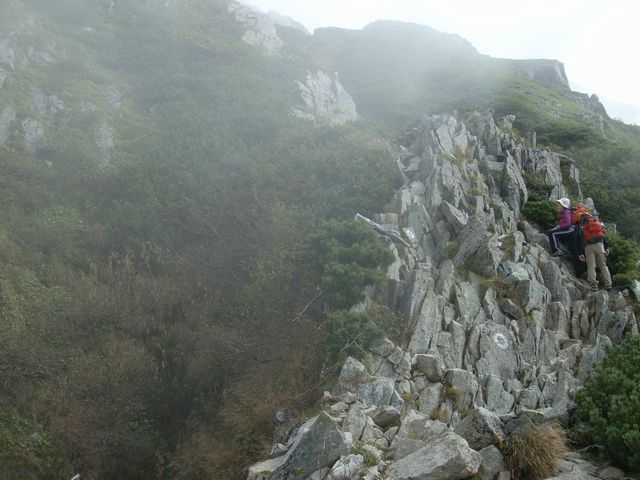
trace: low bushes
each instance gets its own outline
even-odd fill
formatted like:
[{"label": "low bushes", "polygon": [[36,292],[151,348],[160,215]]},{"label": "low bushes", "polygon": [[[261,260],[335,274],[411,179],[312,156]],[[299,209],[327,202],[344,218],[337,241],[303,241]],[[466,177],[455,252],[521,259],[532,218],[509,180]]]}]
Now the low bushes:
[{"label": "low bushes", "polygon": [[637,276],[637,264],[640,259],[640,250],[635,242],[620,235],[615,233],[608,233],[607,238],[609,246],[609,254],[608,261],[611,268],[611,273],[614,274],[614,282],[620,285],[627,284]]},{"label": "low bushes", "polygon": [[330,358],[335,359],[339,359],[347,355],[361,356],[366,348],[376,339],[383,336],[383,331],[370,319],[368,315],[344,310],[339,310],[331,315],[326,324],[326,328],[328,333],[327,346]]},{"label": "low bushes", "polygon": [[530,221],[538,224],[546,228],[553,225],[557,224],[559,218],[559,214],[555,201],[544,200],[542,201],[532,202],[528,202],[524,204],[522,211],[524,218]]},{"label": "low bushes", "polygon": [[576,428],[575,432],[581,436],[580,441],[602,445],[605,456],[622,468],[640,471],[640,336],[629,336],[623,343],[610,349],[606,357],[596,367],[587,379],[583,388],[576,393],[575,398],[577,405],[576,417],[579,422],[583,422],[580,429]]}]

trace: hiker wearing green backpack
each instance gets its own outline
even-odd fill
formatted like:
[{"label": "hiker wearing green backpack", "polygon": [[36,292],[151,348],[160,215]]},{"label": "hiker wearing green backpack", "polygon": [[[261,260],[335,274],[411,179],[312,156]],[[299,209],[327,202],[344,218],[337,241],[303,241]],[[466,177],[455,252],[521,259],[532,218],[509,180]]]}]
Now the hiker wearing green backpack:
[{"label": "hiker wearing green backpack", "polygon": [[607,292],[611,290],[612,286],[611,276],[606,264],[606,258],[609,253],[604,227],[598,219],[588,215],[582,217],[581,223],[582,241],[578,242],[581,250],[579,257],[582,262],[586,260],[587,268],[587,277],[592,291],[598,290],[598,283],[596,277],[596,266],[598,267]]}]

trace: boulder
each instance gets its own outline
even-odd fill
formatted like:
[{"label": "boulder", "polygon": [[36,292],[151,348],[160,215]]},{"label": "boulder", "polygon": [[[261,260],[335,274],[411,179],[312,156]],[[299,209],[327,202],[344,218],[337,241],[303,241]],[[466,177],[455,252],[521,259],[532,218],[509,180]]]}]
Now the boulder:
[{"label": "boulder", "polygon": [[484,408],[480,407],[475,409],[465,416],[455,428],[454,432],[462,437],[468,442],[469,446],[475,450],[480,450],[491,445],[499,445],[502,441],[504,436],[500,419],[497,415]]},{"label": "boulder", "polygon": [[414,359],[414,363],[421,372],[425,374],[426,378],[431,382],[440,382],[442,379],[446,368],[443,360],[441,356],[436,354],[417,354]]},{"label": "boulder", "polygon": [[337,384],[334,390],[337,394],[347,391],[356,391],[359,384],[368,378],[367,370],[364,364],[352,357],[348,357],[343,365],[341,372],[338,378]]},{"label": "boulder", "polygon": [[480,378],[493,375],[501,379],[510,379],[515,378],[516,373],[519,369],[519,361],[517,353],[517,344],[516,340],[511,332],[507,327],[490,322],[480,325],[480,331],[478,349],[480,358],[475,365]]},{"label": "boulder", "polygon": [[444,385],[440,383],[432,383],[422,390],[419,397],[419,411],[430,418],[433,416],[442,400],[444,389]]},{"label": "boulder", "polygon": [[451,226],[455,232],[457,232],[468,223],[468,214],[461,211],[448,202],[446,200],[440,204],[440,210]]},{"label": "boulder", "polygon": [[363,468],[365,463],[363,455],[351,454],[339,460],[324,478],[327,480],[356,480],[358,474]]},{"label": "boulder", "polygon": [[366,423],[366,416],[362,409],[362,404],[356,403],[351,407],[342,424],[342,431],[350,433],[354,440],[359,440],[362,436]]},{"label": "boulder", "polygon": [[503,415],[512,411],[515,400],[513,395],[504,390],[501,379],[491,374],[486,380],[484,388],[486,408],[499,415]]},{"label": "boulder", "polygon": [[479,452],[482,458],[481,466],[478,473],[481,480],[494,480],[500,471],[504,470],[504,459],[502,454],[498,448],[494,445],[489,446],[484,448]]},{"label": "boulder", "polygon": [[458,410],[468,409],[474,405],[476,396],[478,392],[478,383],[475,375],[465,370],[453,368],[446,371],[444,379],[444,382],[447,387],[445,392],[445,396],[453,401]]},{"label": "boulder", "polygon": [[367,407],[378,406],[385,406],[389,404],[395,391],[395,383],[392,378],[384,377],[374,377],[369,382],[358,384],[358,397],[363,404]]},{"label": "boulder", "polygon": [[452,432],[447,432],[434,438],[424,447],[394,462],[387,471],[386,477],[390,480],[459,480],[467,478],[478,472],[482,459],[481,455],[470,448],[465,440]]},{"label": "boulder", "polygon": [[401,415],[401,411],[396,408],[392,406],[388,405],[389,406],[383,406],[376,409],[366,413],[373,420],[375,424],[384,430],[395,424],[397,424],[400,420]]},{"label": "boulder", "polygon": [[447,431],[447,425],[439,421],[432,421],[426,416],[412,409],[405,417],[390,446],[389,454],[390,458],[399,459],[425,446],[426,443],[433,438]]},{"label": "boulder", "polygon": [[280,467],[285,460],[285,456],[274,458],[250,466],[248,472],[247,476],[247,480],[268,480],[273,471]]},{"label": "boulder", "polygon": [[332,465],[351,447],[352,443],[351,435],[342,433],[337,423],[327,413],[323,412],[309,422],[305,423],[304,429],[298,432],[295,442],[287,453],[282,463],[271,473],[270,480],[285,480],[303,479],[318,470]]}]

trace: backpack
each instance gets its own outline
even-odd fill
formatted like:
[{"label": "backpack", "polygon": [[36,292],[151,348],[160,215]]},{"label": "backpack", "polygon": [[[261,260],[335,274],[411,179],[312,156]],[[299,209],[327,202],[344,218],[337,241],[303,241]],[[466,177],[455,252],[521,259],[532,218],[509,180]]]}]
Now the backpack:
[{"label": "backpack", "polygon": [[584,222],[582,227],[584,232],[583,236],[585,244],[588,244],[591,239],[605,236],[605,232],[603,227],[599,220],[592,218],[590,218]]},{"label": "backpack", "polygon": [[572,223],[575,225],[580,224],[583,219],[583,217],[588,216],[586,217],[592,218],[593,216],[591,212],[585,207],[581,205],[577,205],[575,209],[573,210],[572,215]]}]

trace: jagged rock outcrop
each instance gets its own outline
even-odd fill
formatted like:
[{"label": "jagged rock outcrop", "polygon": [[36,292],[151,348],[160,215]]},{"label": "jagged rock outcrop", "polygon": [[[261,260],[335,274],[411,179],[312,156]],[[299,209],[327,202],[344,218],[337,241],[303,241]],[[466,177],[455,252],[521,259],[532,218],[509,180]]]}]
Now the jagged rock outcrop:
[{"label": "jagged rock outcrop", "polygon": [[[638,325],[632,307],[622,293],[590,292],[586,282],[575,277],[570,264],[549,255],[547,239],[521,217],[521,207],[528,197],[526,175],[533,175],[554,187],[550,198],[579,193],[579,173],[570,159],[544,148],[525,146],[511,132],[512,116],[497,122],[488,114],[473,113],[465,116],[444,115],[425,116],[415,128],[404,134],[398,147],[398,163],[405,183],[397,194],[397,211],[380,214],[367,222],[390,242],[396,258],[378,298],[372,291],[362,308],[385,302],[402,320],[410,338],[406,346],[394,345],[388,338],[371,347],[363,362],[348,358],[330,398],[335,404],[326,410],[342,424],[342,431],[351,435],[356,447],[366,443],[389,448],[382,464],[375,466],[377,479],[456,479],[478,474],[481,479],[509,478],[499,449],[520,419],[530,422],[567,421],[573,405],[570,393],[581,385],[593,364],[604,356],[606,347],[630,334],[638,334]],[[561,464],[560,477],[573,471],[586,471],[576,459]],[[344,452],[343,461],[350,466],[358,464],[352,452]],[[340,478],[366,478],[364,465],[358,472]]]},{"label": "jagged rock outcrop", "polygon": [[280,49],[283,45],[283,41],[278,37],[274,23],[269,16],[250,6],[237,3],[231,3],[228,7],[228,11],[234,14],[236,20],[245,26],[247,30],[241,38],[244,42],[255,47],[263,49],[268,55],[277,55]]},{"label": "jagged rock outcrop", "polygon": [[292,111],[295,116],[331,126],[341,125],[357,119],[356,105],[352,98],[346,91],[340,81],[336,72],[332,77],[321,71],[314,73],[307,73],[305,83],[297,82],[305,106]]},{"label": "jagged rock outcrop", "polygon": [[556,60],[523,60],[516,63],[518,70],[530,78],[549,85],[565,89],[570,91],[570,86],[565,71],[564,64]]}]

